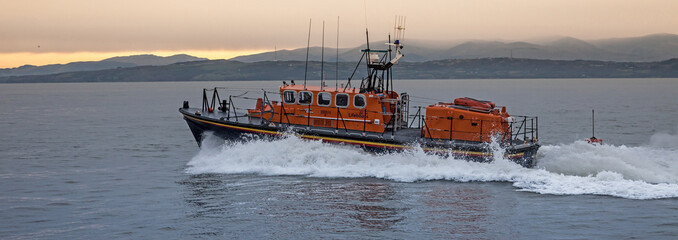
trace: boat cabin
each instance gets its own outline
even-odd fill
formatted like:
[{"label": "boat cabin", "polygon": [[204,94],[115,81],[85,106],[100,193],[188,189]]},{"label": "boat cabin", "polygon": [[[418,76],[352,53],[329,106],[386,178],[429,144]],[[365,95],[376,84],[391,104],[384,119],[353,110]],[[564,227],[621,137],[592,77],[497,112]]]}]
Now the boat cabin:
[{"label": "boat cabin", "polygon": [[280,87],[281,102],[272,101],[270,105],[264,104],[262,99],[257,100],[257,109],[249,110],[250,116],[259,116],[259,112],[263,112],[263,118],[273,123],[352,130],[382,133],[387,129],[398,128],[404,125],[403,119],[402,106],[402,100],[396,92],[384,92],[380,93],[368,92],[362,92],[356,88],[342,88],[296,85],[284,85]]},{"label": "boat cabin", "polygon": [[[383,133],[388,130],[408,127],[408,112],[405,107],[409,105],[407,94],[400,95],[393,91],[379,93],[369,92],[362,92],[357,88],[342,88],[296,85],[284,85],[280,87],[281,102],[273,101],[266,105],[262,99],[258,99],[256,109],[249,110],[249,116],[254,117],[260,117],[263,111],[263,118],[272,124],[285,124],[301,126],[329,128],[362,131],[376,133]],[[500,140],[510,139],[510,123],[512,119],[503,106],[500,110],[492,102],[467,98],[458,98],[452,103],[446,103],[442,102],[427,106],[421,129],[422,137],[432,139],[456,140],[478,142],[490,142],[494,136],[499,136]]]}]

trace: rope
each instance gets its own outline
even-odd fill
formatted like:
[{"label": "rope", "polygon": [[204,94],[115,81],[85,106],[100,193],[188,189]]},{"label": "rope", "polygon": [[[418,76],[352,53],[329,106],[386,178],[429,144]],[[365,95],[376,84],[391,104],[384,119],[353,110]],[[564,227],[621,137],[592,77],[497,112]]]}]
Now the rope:
[{"label": "rope", "polygon": [[438,101],[440,102],[449,101],[447,100],[436,99],[434,98],[420,97],[411,95],[409,95],[409,97],[414,98],[424,99],[429,100]]},{"label": "rope", "polygon": [[203,88],[206,90],[214,90],[215,88],[219,90],[249,90],[253,91],[264,90],[269,90],[274,91],[274,89],[272,88],[248,88],[230,87],[215,87],[213,88]]}]

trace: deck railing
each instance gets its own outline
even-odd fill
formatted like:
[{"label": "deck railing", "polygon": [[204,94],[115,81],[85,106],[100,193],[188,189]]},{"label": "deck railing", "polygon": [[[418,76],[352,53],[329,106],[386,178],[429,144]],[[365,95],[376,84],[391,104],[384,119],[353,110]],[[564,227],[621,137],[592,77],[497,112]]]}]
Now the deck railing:
[{"label": "deck railing", "polygon": [[[431,139],[431,131],[448,132],[447,140],[453,140],[460,134],[472,135],[477,133],[477,139],[482,140],[488,137],[498,136],[503,143],[512,144],[523,142],[537,142],[539,137],[538,126],[538,117],[526,116],[512,116],[512,121],[500,121],[473,119],[462,119],[450,117],[443,117],[450,120],[450,129],[435,129],[428,127],[427,121],[434,119],[440,119],[440,117],[434,116],[426,116],[425,111],[425,107],[419,106],[413,106],[411,110],[408,105],[402,104],[408,107],[408,110],[401,110],[402,117],[397,113],[370,111],[366,109],[361,110],[363,117],[362,121],[363,125],[362,132],[366,133],[366,126],[369,121],[367,118],[367,113],[379,113],[385,115],[392,115],[391,120],[385,124],[385,131],[380,135],[383,135],[389,131],[394,135],[398,128],[416,128],[421,129],[420,134],[420,138],[427,138]],[[253,110],[250,108],[237,108],[233,99],[257,100],[261,98],[254,98],[243,96],[249,92],[237,95],[229,95],[227,100],[221,100],[218,90],[227,88],[214,88],[212,89],[203,89],[203,97],[202,112],[213,112],[218,102],[220,106],[216,108],[227,115],[224,119],[229,120],[234,117],[237,121],[243,117],[248,117],[251,124],[251,115],[245,114],[240,116],[236,113],[238,109],[242,111]],[[354,121],[355,119],[345,119],[341,110],[346,108],[332,107],[336,112],[336,116],[331,119],[335,122],[329,126],[334,126],[335,131],[341,129],[348,133],[350,130],[361,131],[358,129],[349,129],[345,121]],[[273,103],[280,103],[280,111],[271,111],[274,119],[277,114],[279,120],[278,124],[291,125],[289,115],[295,114],[286,112],[284,101],[273,101]],[[452,130],[452,125],[457,121],[478,123],[480,128],[480,132]],[[319,118],[316,116],[310,116],[314,109],[326,109],[331,108],[328,106],[321,106],[305,105],[306,114],[297,116],[307,118],[306,126],[311,126],[311,118]],[[508,124],[508,131],[500,133],[494,132],[483,132],[483,126],[487,124],[493,124],[496,126],[501,126],[501,124]],[[268,92],[262,89],[263,95],[262,102],[267,103],[274,107],[266,93],[277,93],[275,92]],[[259,111],[264,113],[264,104],[261,104]],[[406,114],[416,109],[415,114],[410,115]],[[212,92],[211,100],[208,97],[208,92]],[[260,116],[263,125],[263,113]],[[396,110],[401,106],[396,105]]]}]

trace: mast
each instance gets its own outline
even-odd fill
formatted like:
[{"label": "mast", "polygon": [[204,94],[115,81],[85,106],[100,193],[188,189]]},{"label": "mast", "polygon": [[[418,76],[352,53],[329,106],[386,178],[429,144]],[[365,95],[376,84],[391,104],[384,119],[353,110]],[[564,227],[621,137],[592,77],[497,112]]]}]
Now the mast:
[{"label": "mast", "polygon": [[309,29],[308,34],[307,49],[305,66],[304,83],[304,90],[306,90],[307,75],[308,65],[308,61],[310,45],[310,41],[311,25],[312,19],[309,19]]},{"label": "mast", "polygon": [[592,138],[595,138],[595,118],[594,109],[592,109]]},{"label": "mast", "polygon": [[324,88],[324,50],[324,39],[325,25],[325,21],[323,21],[322,35],[322,39],[321,56],[321,90],[325,89]]},{"label": "mast", "polygon": [[[398,62],[399,59],[403,57],[401,51],[402,47],[401,42],[403,39],[404,26],[405,22],[404,17],[396,17],[394,28],[395,41],[392,44],[390,35],[389,35],[388,50],[381,50],[371,49],[369,44],[369,33],[367,28],[366,31],[366,49],[362,50],[367,64],[367,77],[362,80],[360,88],[361,92],[387,92],[391,89],[393,89],[392,74],[391,67]],[[392,46],[396,50],[393,54]]]},{"label": "mast", "polygon": [[595,137],[595,113],[593,108],[592,111],[592,137],[588,139],[586,139],[587,142],[593,144],[602,144],[603,140]]},{"label": "mast", "polygon": [[[389,92],[393,92],[393,79],[392,72],[394,71],[389,70],[388,73],[387,80],[387,84],[386,91]],[[388,53],[389,55],[389,60],[392,60],[393,58],[392,54],[391,45],[389,45]],[[389,43],[391,43],[391,37],[389,34]],[[390,90],[388,85],[389,84],[390,81]]]},{"label": "mast", "polygon": [[[402,47],[401,42],[404,38],[405,22],[405,17],[396,17],[395,29],[395,39],[393,43],[390,42],[390,35],[387,45],[389,46],[388,50],[375,50],[370,48],[369,35],[368,29],[366,27],[366,48],[360,51],[363,53],[347,82],[347,84],[344,90],[350,85],[352,79],[361,63],[364,57],[366,63],[367,77],[362,79],[360,86],[360,93],[371,92],[380,93],[385,91],[388,92],[389,88],[393,90],[392,74],[391,67],[395,64],[404,56],[401,52]],[[395,48],[395,53],[392,52],[391,47]],[[387,88],[383,88],[386,82]]]},{"label": "mast", "polygon": [[372,72],[370,69],[369,65],[372,61],[370,58],[370,54],[369,37],[368,28],[366,28],[366,50],[365,48],[366,59],[367,63],[366,68],[368,74],[367,81],[367,86],[365,86],[365,81],[362,82],[364,83],[361,83],[361,90],[370,91],[373,89],[372,86]]},{"label": "mast", "polygon": [[335,84],[335,91],[337,91],[338,87],[338,79],[339,61],[339,15],[337,18],[337,34],[336,39],[337,37],[336,44],[336,67]]}]

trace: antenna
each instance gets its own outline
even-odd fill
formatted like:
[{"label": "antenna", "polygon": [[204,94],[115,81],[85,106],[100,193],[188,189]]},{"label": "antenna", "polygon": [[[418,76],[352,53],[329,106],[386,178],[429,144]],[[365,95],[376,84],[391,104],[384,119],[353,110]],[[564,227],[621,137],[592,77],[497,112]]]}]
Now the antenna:
[{"label": "antenna", "polygon": [[337,18],[337,29],[336,54],[336,67],[335,86],[335,92],[337,91],[338,87],[338,78],[339,60],[339,15]]},{"label": "antenna", "polygon": [[595,116],[594,109],[592,109],[592,138],[595,138]]},{"label": "antenna", "polygon": [[404,38],[404,33],[406,21],[406,17],[404,16],[396,16],[395,21],[394,28],[394,32],[395,44],[398,44],[399,41],[404,41],[405,37]]},{"label": "antenna", "polygon": [[[391,43],[391,39],[389,34],[389,43],[386,44],[389,46],[389,52],[388,50],[390,61],[386,65],[390,67],[398,62],[400,58],[404,56],[401,51],[403,46],[401,45],[404,38],[405,25],[406,21],[406,16],[396,16],[394,23],[394,41],[395,42]],[[388,92],[389,82],[390,82],[391,91],[394,87],[393,81],[392,72],[389,68],[388,72],[387,87]],[[395,56],[391,59],[391,46],[395,47]]]},{"label": "antenna", "polygon": [[593,144],[602,144],[603,140],[595,137],[595,113],[593,108],[592,111],[592,137],[588,139],[586,139],[587,142]]},{"label": "antenna", "polygon": [[[369,52],[370,48],[369,43],[369,37],[368,28],[366,28],[366,44],[365,55],[367,55],[366,59],[368,63],[372,62],[370,60],[370,56]],[[369,66],[368,68],[368,73],[369,71]]]},{"label": "antenna", "polygon": [[370,49],[369,42],[369,35],[368,28],[366,28],[366,46],[368,51]]},{"label": "antenna", "polygon": [[308,60],[310,45],[310,36],[312,19],[309,19],[309,26],[308,37],[307,46],[306,61],[305,66],[304,83],[304,90],[306,90],[307,73],[308,65]]},{"label": "antenna", "polygon": [[367,0],[362,1],[364,2],[364,9],[365,25],[366,29],[368,28],[368,24],[367,11],[367,6],[366,2]]},{"label": "antenna", "polygon": [[396,16],[395,20],[394,29],[394,42],[392,43],[388,43],[388,45],[391,45],[395,47],[395,57],[391,60],[392,64],[394,64],[403,56],[400,50],[402,48],[401,44],[404,39],[404,33],[405,29],[406,17],[402,16]]},{"label": "antenna", "polygon": [[324,88],[324,39],[325,21],[323,20],[322,40],[321,57],[321,90],[325,89]]}]

